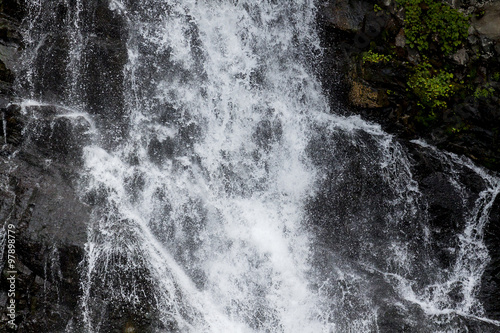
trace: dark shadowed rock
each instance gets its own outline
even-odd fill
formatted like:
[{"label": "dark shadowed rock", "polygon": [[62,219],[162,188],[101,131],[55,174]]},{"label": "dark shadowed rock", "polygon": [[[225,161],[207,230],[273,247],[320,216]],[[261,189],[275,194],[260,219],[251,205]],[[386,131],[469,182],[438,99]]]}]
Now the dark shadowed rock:
[{"label": "dark shadowed rock", "polygon": [[340,0],[336,1],[324,1],[321,9],[320,10],[320,14],[324,16],[329,23],[341,30],[355,32],[361,29],[365,14],[369,9],[373,8],[373,4],[367,1],[359,0]]},{"label": "dark shadowed rock", "polygon": [[60,162],[75,163],[80,165],[82,161],[82,148],[90,142],[93,131],[93,126],[84,114],[75,110],[71,110],[50,105],[44,106],[33,106],[24,108],[24,112],[33,116],[26,126],[26,140],[34,145],[27,148],[32,150],[34,154],[42,154],[51,161],[53,159]]},{"label": "dark shadowed rock", "polygon": [[[91,125],[83,118],[54,106],[22,107],[16,104],[13,87],[21,46],[20,22],[25,12],[24,1],[1,1],[0,6],[0,109],[1,116],[0,139],[0,217],[3,229],[9,224],[15,225],[16,235],[17,304],[16,313],[16,322],[19,326],[18,332],[36,333],[41,332],[62,332],[74,316],[80,292],[80,278],[78,268],[83,258],[90,211],[89,207],[81,203],[76,190],[81,156],[81,147],[88,142]],[[39,82],[38,91],[44,100],[49,101],[51,97],[62,93],[65,82],[64,70],[67,45],[64,37],[51,33],[40,47],[38,73],[43,77]],[[7,280],[3,277],[0,282],[0,303],[7,300]],[[3,313],[0,322],[0,331],[7,331],[6,318]]]},{"label": "dark shadowed rock", "polygon": [[119,13],[110,9],[108,2],[99,0],[95,2],[89,2],[84,6],[83,23],[89,32],[86,36],[87,47],[83,51],[84,62],[91,65],[83,72],[82,83],[85,88],[85,101],[91,114],[95,115],[97,126],[105,133],[104,137],[113,139],[106,143],[112,146],[117,144],[127,130],[125,123],[125,118],[123,101],[124,67],[128,59],[126,46],[127,38],[127,32],[124,19]]},{"label": "dark shadowed rock", "polygon": [[[2,110],[6,121],[7,143],[1,147],[2,159],[0,165],[0,213],[4,229],[7,224],[14,224],[16,231],[16,266],[18,273],[17,317],[15,322],[19,324],[19,332],[58,332],[63,330],[74,315],[80,291],[80,280],[78,268],[83,258],[90,208],[80,202],[76,189],[78,177],[81,144],[85,142],[81,137],[89,126],[79,126],[78,122],[60,122],[65,118],[59,118],[58,109],[54,107],[39,107],[29,110],[31,115],[38,114],[38,120],[28,119],[18,106],[12,105]],[[0,296],[6,295],[6,278],[0,281]],[[1,320],[0,329],[5,329],[5,321]],[[35,128],[41,129],[38,133]]]},{"label": "dark shadowed rock", "polygon": [[[14,224],[17,230],[16,257],[18,276],[18,317],[16,321],[20,324],[20,332],[55,332],[63,329],[72,316],[80,293],[78,266],[83,258],[83,247],[86,241],[86,231],[90,209],[80,202],[75,190],[76,169],[69,168],[54,162],[50,163],[42,156],[20,151],[0,165],[0,174],[2,190],[0,215],[6,217],[5,222]],[[5,290],[5,279],[2,279],[1,289]],[[0,326],[6,325],[4,321]]]},{"label": "dark shadowed rock", "polygon": [[472,19],[472,23],[475,29],[481,34],[493,40],[500,40],[500,27],[499,23],[500,11],[500,2],[496,1],[492,1],[484,6],[482,10],[486,13],[478,19],[473,16]]},{"label": "dark shadowed rock", "polygon": [[484,306],[489,318],[500,320],[500,246],[500,197],[497,197],[490,214],[490,220],[485,231],[485,242],[488,248],[491,260],[482,278],[480,297],[483,302]]}]

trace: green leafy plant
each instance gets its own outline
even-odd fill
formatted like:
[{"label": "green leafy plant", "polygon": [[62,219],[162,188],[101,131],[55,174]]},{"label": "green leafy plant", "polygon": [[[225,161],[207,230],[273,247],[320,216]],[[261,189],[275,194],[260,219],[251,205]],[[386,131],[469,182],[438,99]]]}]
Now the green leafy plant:
[{"label": "green leafy plant", "polygon": [[431,64],[427,62],[423,62],[414,69],[414,73],[409,77],[408,86],[419,99],[418,105],[424,108],[437,109],[447,108],[446,100],[454,94],[453,74],[442,70],[435,70]]},{"label": "green leafy plant", "polygon": [[367,51],[369,52],[364,52],[362,56],[363,63],[369,62],[374,63],[387,62],[392,60],[392,56],[376,53],[371,50]]},{"label": "green leafy plant", "polygon": [[378,4],[375,4],[374,7],[374,12],[376,12],[376,13],[383,10],[382,9]]},{"label": "green leafy plant", "polygon": [[458,125],[450,127],[447,128],[447,132],[450,134],[457,134],[461,132],[469,130],[471,127],[470,125],[464,124],[458,124]]},{"label": "green leafy plant", "polygon": [[434,42],[438,45],[442,52],[447,55],[453,53],[462,43],[468,35],[468,18],[447,4],[437,0],[397,0],[397,2],[405,8],[405,15],[404,28],[406,37],[411,48],[417,48],[420,52],[429,50],[430,44]]},{"label": "green leafy plant", "polygon": [[494,88],[490,86],[485,86],[487,87],[477,87],[475,91],[474,92],[474,96],[476,99],[485,98],[489,98],[493,96],[495,92],[495,90]]},{"label": "green leafy plant", "polygon": [[476,18],[480,18],[485,15],[485,10],[483,9],[479,11],[475,14]]}]

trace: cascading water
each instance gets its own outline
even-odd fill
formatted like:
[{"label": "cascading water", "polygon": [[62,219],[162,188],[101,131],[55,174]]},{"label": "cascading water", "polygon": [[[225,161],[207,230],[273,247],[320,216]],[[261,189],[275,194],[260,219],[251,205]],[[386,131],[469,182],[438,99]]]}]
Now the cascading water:
[{"label": "cascading water", "polygon": [[[339,117],[330,108],[313,71],[322,51],[315,30],[315,1],[144,0],[138,1],[31,0],[25,27],[24,75],[18,89],[24,93],[24,111],[36,119],[36,107],[54,105],[59,117],[87,124],[80,187],[82,199],[93,207],[82,274],[79,324],[71,322],[66,332],[113,332],[111,318],[124,317],[124,326],[143,325],[147,331],[173,332],[465,332],[473,321],[500,327],[500,323],[484,318],[484,310],[476,295],[489,257],[482,238],[492,205],[500,189],[500,180],[465,160],[441,152],[421,142],[414,142],[415,150],[424,151],[442,168],[443,180],[462,201],[456,203],[465,213],[454,221],[458,232],[448,249],[433,231],[429,200],[413,174],[412,157],[388,133],[356,117]],[[481,189],[475,193],[469,192],[461,177],[464,172],[474,175]],[[48,94],[45,90],[47,70],[61,80]],[[55,21],[65,22],[66,26],[55,34]],[[105,20],[112,22],[109,30],[101,27]]]}]

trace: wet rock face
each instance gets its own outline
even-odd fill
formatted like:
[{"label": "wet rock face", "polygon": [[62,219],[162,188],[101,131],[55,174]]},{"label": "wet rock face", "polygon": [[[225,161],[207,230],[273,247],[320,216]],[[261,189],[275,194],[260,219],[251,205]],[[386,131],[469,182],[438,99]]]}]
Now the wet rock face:
[{"label": "wet rock face", "polygon": [[[334,98],[343,97],[354,112],[383,125],[385,130],[405,137],[422,138],[443,149],[467,156],[490,169],[500,171],[500,147],[499,143],[500,107],[497,95],[500,88],[500,39],[497,35],[499,2],[465,1],[452,2],[455,7],[472,16],[468,36],[452,55],[445,56],[434,47],[429,49],[428,54],[410,46],[405,35],[404,10],[393,1],[378,1],[376,8],[371,1],[325,1],[319,11],[319,22],[325,53],[324,69],[326,73],[335,73],[338,83],[331,83],[332,75],[325,74],[323,78],[324,86]],[[419,99],[408,86],[409,78],[424,60],[428,58],[435,68],[452,73],[454,78],[453,84],[458,91],[447,98],[447,106],[443,109],[432,109],[433,113],[418,104]],[[331,19],[330,9],[338,7],[337,14],[344,19],[360,16],[354,29],[341,21]],[[390,59],[366,57],[368,49],[373,54],[389,56]],[[336,63],[331,60],[332,55]]]},{"label": "wet rock face", "polygon": [[[43,100],[47,102],[56,102],[59,96],[64,96],[65,89],[68,84],[68,79],[64,73],[68,65],[68,52],[69,40],[64,36],[59,36],[55,30],[46,38],[40,48],[35,61],[35,75],[39,78],[35,82],[35,89],[38,93],[37,99]],[[60,23],[54,22],[55,25]]]},{"label": "wet rock face", "polygon": [[[499,142],[500,108],[497,93],[490,97],[474,96],[474,91],[465,96],[455,95],[451,100],[447,109],[436,112],[437,118],[434,123],[425,125],[414,119],[419,110],[407,92],[407,80],[411,72],[403,62],[415,65],[423,59],[417,50],[409,48],[403,29],[404,11],[393,6],[394,1],[378,1],[381,11],[375,12],[372,1],[338,1],[325,1],[319,11],[320,36],[325,47],[322,78],[324,89],[330,92],[332,106],[360,114],[365,118],[381,124],[386,131],[398,135],[415,160],[415,175],[428,202],[428,212],[433,223],[434,251],[438,251],[441,264],[449,263],[452,254],[438,249],[454,246],[456,232],[460,230],[455,216],[461,216],[462,208],[458,206],[456,189],[443,178],[443,169],[431,158],[408,143],[405,139],[423,138],[442,149],[466,156],[486,167],[495,170],[500,170],[500,149]],[[499,1],[465,1],[446,1],[472,15],[468,39],[456,52],[440,62],[447,61],[456,78],[467,81],[467,75],[473,77],[471,84],[479,89],[475,91],[485,93],[484,87],[499,88],[500,56],[500,40],[498,19],[500,7]],[[497,200],[485,232],[485,242],[491,255],[491,261],[484,275],[480,295],[486,310],[486,317],[498,319],[500,315],[500,282],[499,221]],[[362,53],[370,49],[381,54],[392,54],[393,61],[374,63],[361,61]],[[478,187],[481,181],[469,173],[464,181],[472,197],[480,191]],[[380,91],[387,92],[388,106],[376,102]],[[480,328],[486,332],[492,328]],[[380,29],[369,29],[371,25]],[[338,10],[332,15],[334,7]]]},{"label": "wet rock face", "polygon": [[[3,180],[7,181],[7,192],[2,193],[2,215],[11,213],[9,222],[15,225],[17,230],[16,249],[16,265],[18,273],[17,316],[16,321],[20,327],[19,332],[54,332],[63,329],[72,316],[80,293],[78,266],[83,257],[83,245],[86,240],[86,225],[89,213],[88,208],[81,204],[75,194],[67,175],[55,165],[48,168],[39,165],[34,167],[34,163],[44,163],[35,156],[20,156],[13,161],[18,167],[14,173],[4,169],[0,171]],[[2,296],[5,292],[6,288],[4,279],[2,279]],[[1,326],[5,327],[4,321]]]},{"label": "wet rock face", "polygon": [[[0,213],[2,220],[15,226],[16,234],[16,268],[18,272],[17,285],[17,315],[16,322],[19,326],[19,332],[61,332],[73,316],[80,291],[78,267],[83,257],[83,248],[86,241],[86,228],[89,217],[89,208],[81,203],[75,190],[77,170],[55,161],[50,161],[40,152],[22,147],[23,143],[14,155],[6,150],[15,148],[10,144],[3,148],[4,157],[0,167],[0,186],[3,190],[0,194]],[[6,279],[0,281],[0,298],[6,298]],[[6,322],[1,321],[0,330],[5,329]]]},{"label": "wet rock face", "polygon": [[326,176],[324,180],[320,185],[320,191],[309,204],[308,209],[312,223],[320,241],[325,242],[325,246],[340,256],[350,261],[356,261],[362,258],[376,256],[376,249],[365,246],[370,242],[384,242],[386,237],[381,233],[385,228],[385,213],[384,208],[388,208],[385,199],[387,188],[379,172],[376,145],[369,141],[363,143],[373,149],[373,154],[368,153],[370,149],[360,150],[357,144],[364,141],[352,140],[349,136],[339,133],[331,136],[325,134],[313,139],[308,150],[315,165],[321,168]]},{"label": "wet rock face", "polygon": [[500,198],[498,198],[492,207],[490,222],[485,232],[485,241],[490,253],[491,261],[486,270],[485,274],[483,275],[480,296],[484,304],[486,312],[488,313],[489,317],[500,321],[500,297],[497,296],[500,295],[500,225]]},{"label": "wet rock face", "polygon": [[[66,116],[69,112],[53,106],[27,107],[23,108],[17,103],[13,85],[17,73],[19,52],[22,48],[20,26],[25,10],[24,2],[13,0],[0,2],[0,112],[1,116],[0,131],[0,218],[3,228],[12,223],[16,231],[16,269],[18,273],[16,283],[16,322],[19,332],[62,332],[74,318],[80,291],[79,267],[84,255],[83,247],[86,241],[86,230],[90,212],[89,207],[81,203],[76,190],[79,168],[81,164],[81,148],[88,140],[90,125],[85,119],[77,116]],[[64,39],[50,38],[40,52],[46,57],[43,69],[47,73],[41,83],[55,94],[60,93],[64,82],[60,73],[64,64],[59,62],[66,53]],[[0,306],[5,309],[8,287],[4,268],[0,284]],[[7,331],[6,318],[3,313],[0,322],[0,331]]]},{"label": "wet rock face", "polygon": [[3,0],[0,4],[0,12],[4,14],[5,15],[10,17],[18,22],[21,21],[25,14],[25,0]]},{"label": "wet rock face", "polygon": [[8,0],[0,2],[0,101],[8,102],[9,96],[13,94],[12,85],[14,78],[14,66],[18,56],[18,51],[21,41],[21,35],[19,31],[19,27],[20,21],[23,16],[23,11],[22,2],[13,0]]},{"label": "wet rock face", "polygon": [[127,130],[124,119],[123,91],[124,79],[123,71],[127,60],[127,52],[126,45],[127,37],[124,20],[118,13],[111,10],[107,1],[88,1],[84,6],[83,21],[90,31],[85,37],[87,46],[83,52],[84,63],[92,64],[83,74],[82,80],[86,91],[85,101],[91,114],[96,116],[98,126],[107,134],[103,137],[114,137],[116,142],[109,142],[110,145],[116,144]]},{"label": "wet rock face", "polygon": [[86,111],[95,116],[97,125],[107,137],[113,138],[108,145],[115,145],[126,129],[123,119],[123,104],[124,66],[127,61],[126,42],[128,38],[124,20],[120,13],[109,8],[109,2],[88,0],[77,6],[74,1],[65,2],[59,1],[44,3],[43,13],[30,27],[22,26],[28,30],[29,39],[37,41],[38,45],[26,45],[30,50],[23,61],[30,63],[30,74],[25,65],[18,78],[18,85],[36,100],[46,103],[62,103],[80,108],[85,107]]},{"label": "wet rock face", "polygon": [[337,0],[333,1],[323,1],[321,11],[321,15],[323,15],[330,24],[337,26],[342,30],[354,32],[359,31],[362,26],[364,18],[364,14],[371,6],[369,2],[361,0]]},{"label": "wet rock face", "polygon": [[[88,224],[91,218],[92,202],[82,203],[78,191],[83,149],[90,142],[95,126],[111,140],[102,144],[109,147],[117,144],[126,128],[123,124],[123,70],[127,60],[126,41],[128,37],[122,15],[109,9],[109,1],[84,1],[80,13],[83,36],[76,36],[67,22],[73,18],[74,1],[51,1],[30,31],[35,40],[42,35],[36,53],[26,55],[32,70],[27,76],[26,68],[19,63],[19,56],[27,46],[21,40],[22,24],[27,8],[23,1],[1,1],[0,29],[0,218],[14,225],[18,233],[16,241],[17,297],[16,322],[19,327],[18,332],[84,332],[79,301],[82,294],[81,276],[85,263],[84,258]],[[111,316],[103,325],[105,331],[147,332],[154,324],[156,316],[151,306],[147,309],[138,309],[122,300],[117,305],[106,303],[106,289],[93,296]],[[67,69],[72,60],[71,48],[76,38],[80,38],[82,62],[90,64],[84,68],[75,68],[75,76]],[[172,142],[152,144],[151,153],[159,158],[172,152]],[[3,308],[7,300],[7,281],[2,278],[0,282],[0,304]],[[26,105],[20,103],[16,94],[23,94],[25,89],[36,102]],[[131,281],[145,286],[149,281],[136,282],[144,274],[137,271]],[[6,316],[0,317],[0,331],[7,330]],[[95,124],[79,108],[85,104],[85,111],[91,114]],[[86,93],[76,95],[73,85]]]},{"label": "wet rock face", "polygon": [[[353,137],[340,132],[331,134],[324,133],[313,139],[308,150],[312,161],[325,177],[319,181],[317,194],[307,203],[307,215],[311,233],[317,237],[318,248],[312,257],[321,274],[333,280],[337,278],[331,267],[346,265],[366,284],[358,288],[367,291],[373,306],[378,309],[379,329],[389,332],[431,332],[437,329],[419,306],[403,299],[396,293],[395,286],[375,272],[394,272],[393,254],[388,245],[402,243],[412,259],[411,267],[403,273],[410,276],[417,289],[434,282],[434,276],[454,267],[457,259],[458,237],[463,231],[467,222],[467,212],[472,211],[477,199],[486,186],[484,180],[467,167],[456,165],[452,168],[431,150],[416,144],[400,141],[409,154],[408,164],[414,181],[418,183],[418,195],[410,193],[394,193],[383,174],[380,163],[380,154],[386,154],[374,140],[361,132]],[[492,211],[487,232],[491,234],[486,242],[493,262],[484,275],[480,298],[484,303],[488,318],[498,318],[498,291],[500,272],[498,245],[500,218],[497,207]],[[472,327],[479,332],[496,332],[496,326],[465,319],[457,319],[456,327]],[[459,301],[463,294],[458,288],[456,292],[450,291],[449,295]],[[367,304],[357,304],[357,311]],[[332,297],[343,297],[334,291]],[[408,200],[413,194],[414,198],[412,205]],[[415,213],[411,213],[412,207],[416,207]],[[398,203],[399,198],[406,198]]]},{"label": "wet rock face", "polygon": [[27,149],[31,149],[34,154],[40,154],[46,158],[46,163],[50,164],[54,161],[78,165],[82,165],[82,148],[91,142],[92,126],[86,118],[82,115],[76,114],[70,110],[61,108],[54,106],[35,106],[24,108],[24,112],[31,115],[30,120],[27,125],[25,131],[26,140],[28,140]]},{"label": "wet rock face", "polygon": [[[55,332],[62,331],[73,317],[80,292],[80,279],[78,267],[83,259],[87,225],[90,217],[90,208],[80,202],[76,189],[81,158],[81,145],[85,143],[89,125],[82,120],[60,117],[60,110],[54,107],[38,107],[21,109],[18,105],[13,104],[1,110],[5,120],[2,141],[0,168],[0,214],[3,228],[12,223],[16,231],[16,245],[17,295],[16,322],[19,326],[18,332]],[[7,281],[3,277],[0,283],[0,302],[7,300]],[[6,330],[6,321],[2,319],[0,323],[0,330]],[[38,118],[29,118],[28,113]]]}]

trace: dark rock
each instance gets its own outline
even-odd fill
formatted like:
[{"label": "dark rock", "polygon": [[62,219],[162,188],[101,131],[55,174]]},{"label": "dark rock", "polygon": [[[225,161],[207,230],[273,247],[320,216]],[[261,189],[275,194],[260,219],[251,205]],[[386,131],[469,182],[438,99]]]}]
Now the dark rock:
[{"label": "dark rock", "polygon": [[[398,232],[398,228],[391,228],[386,225],[393,218],[390,214],[394,194],[381,175],[380,166],[375,162],[379,153],[376,142],[361,133],[344,134],[324,132],[312,140],[308,151],[313,162],[326,176],[318,184],[318,192],[308,203],[307,210],[311,231],[317,238],[320,248],[313,256],[319,270],[323,266],[319,263],[326,262],[325,253],[329,253],[336,260],[335,264],[324,264],[326,276],[333,265],[337,266],[341,263],[349,263],[351,270],[353,262],[369,262],[374,271],[361,269],[362,281],[370,281],[364,288],[378,310],[377,320],[378,328],[386,332],[431,332],[440,329],[471,327],[487,332],[495,332],[494,325],[471,318],[456,317],[451,321],[445,319],[442,326],[436,321],[429,319],[420,306],[401,299],[387,280],[376,276],[373,272],[387,270],[387,259],[391,254],[386,251],[388,243],[398,240],[407,245],[413,259],[412,273],[406,272],[405,276],[411,275],[414,289],[434,281],[431,276],[452,268],[455,264],[459,242],[458,236],[463,230],[467,217],[466,213],[472,210],[480,193],[486,186],[485,181],[468,167],[457,165],[452,168],[440,154],[416,144],[406,144],[412,160],[411,171],[419,185],[420,197],[416,201],[419,213],[415,215],[407,214],[400,223],[404,223],[404,235]],[[496,305],[497,284],[489,278],[483,297],[485,303]],[[464,298],[460,284],[454,288],[450,288],[448,296],[458,303]],[[492,212],[491,223],[498,226],[498,217]],[[412,209],[408,206],[396,206],[406,212]],[[495,313],[487,312],[490,319]],[[359,304],[355,311],[361,311]],[[322,133],[322,129],[316,129],[318,133]],[[498,239],[491,242],[498,244]],[[484,275],[491,277],[491,272]],[[425,224],[426,231],[421,230]],[[434,272],[433,267],[440,270]]]},{"label": "dark rock", "polygon": [[15,21],[20,22],[24,17],[26,9],[26,5],[24,0],[3,0],[0,4],[0,13],[1,13],[15,20]]},{"label": "dark rock", "polygon": [[[79,131],[78,126],[66,121],[60,122],[65,118],[57,118],[61,110],[55,107],[30,107],[29,114],[39,117],[35,124],[28,120],[18,105],[10,105],[3,111],[6,127],[7,139],[1,150],[7,158],[0,165],[0,215],[3,220],[14,225],[16,229],[16,262],[18,274],[17,280],[18,286],[17,306],[19,332],[54,332],[63,330],[74,315],[80,290],[80,280],[78,268],[83,258],[86,239],[87,225],[90,218],[90,208],[81,203],[75,188],[78,171],[78,163],[68,163],[70,159],[77,159],[78,149],[84,141],[79,135],[89,128],[84,125]],[[0,290],[6,290],[6,279],[1,279]],[[36,133],[35,128],[45,128],[48,132]],[[5,329],[5,322],[0,322],[0,329]]]},{"label": "dark rock", "polygon": [[477,36],[470,34],[468,38],[468,42],[472,45],[474,45],[478,43],[479,39]]},{"label": "dark rock", "polygon": [[28,134],[26,140],[33,143],[37,149],[36,154],[43,153],[47,159],[54,159],[63,162],[81,163],[82,147],[90,143],[90,139],[92,132],[92,126],[84,116],[76,111],[65,109],[55,106],[48,105],[46,106],[37,106],[25,107],[25,111],[33,117],[25,126]]},{"label": "dark rock", "polygon": [[488,249],[491,260],[484,273],[481,283],[481,288],[479,296],[484,305],[488,318],[500,320],[500,297],[497,296],[500,295],[500,247],[498,246],[500,243],[500,196],[498,196],[491,209],[489,222],[485,230],[485,242]]},{"label": "dark rock", "polygon": [[[80,289],[78,267],[83,257],[83,248],[86,241],[86,233],[90,210],[80,202],[73,186],[76,171],[55,163],[48,165],[42,157],[19,151],[11,160],[0,167],[1,185],[4,190],[1,194],[0,215],[8,217],[8,221],[16,226],[17,236],[16,248],[18,276],[17,280],[19,294],[17,298],[19,332],[62,331],[74,314]],[[0,288],[5,291],[5,279],[1,279]],[[0,323],[0,327],[5,327],[5,323]],[[10,168],[13,164],[17,168]]]},{"label": "dark rock", "polygon": [[367,108],[380,108],[388,105],[387,95],[383,89],[375,89],[369,86],[357,81],[353,81],[351,85],[351,89],[349,95],[349,99],[352,105]]},{"label": "dark rock", "polygon": [[117,142],[110,142],[111,145],[117,144],[119,140],[123,136],[127,129],[124,121],[125,118],[123,102],[123,67],[126,62],[126,55],[125,40],[113,41],[108,41],[104,42],[97,38],[92,38],[84,56],[87,62],[91,64],[83,79],[87,85],[86,94],[86,101],[88,105],[90,113],[96,116],[98,126],[106,133],[105,137],[112,138],[116,138]]},{"label": "dark rock", "polygon": [[413,65],[417,65],[421,61],[421,57],[418,51],[413,48],[409,48],[411,49],[408,49],[408,59]]},{"label": "dark rock", "polygon": [[466,49],[463,48],[459,50],[454,54],[453,53],[452,58],[455,63],[459,65],[465,65],[469,61],[469,57],[467,53]]},{"label": "dark rock", "polygon": [[10,105],[5,108],[2,108],[2,130],[0,133],[0,139],[4,143],[10,144],[14,146],[18,146],[22,142],[24,134],[23,133],[23,129],[25,126],[26,119],[21,113],[21,108],[17,105]]},{"label": "dark rock", "polygon": [[500,3],[497,1],[492,1],[484,6],[483,9],[485,14],[477,20],[473,15],[472,20],[472,24],[477,31],[482,35],[490,39],[495,40],[500,40],[500,26],[498,23],[498,18],[500,15]]},{"label": "dark rock", "polygon": [[361,29],[364,18],[366,12],[373,8],[373,4],[367,1],[359,0],[341,0],[337,1],[325,1],[319,13],[324,16],[328,22],[338,29],[345,31],[356,32]]},{"label": "dark rock", "polygon": [[105,133],[102,137],[113,138],[107,144],[113,146],[119,143],[127,129],[125,125],[125,108],[123,104],[123,90],[124,78],[123,70],[128,58],[126,46],[127,38],[127,31],[124,18],[118,12],[110,10],[108,2],[99,0],[95,2],[91,2],[84,6],[83,23],[88,29],[87,46],[82,55],[85,63],[91,64],[83,74],[82,79],[86,94],[85,101],[89,108],[89,112],[97,118],[96,124]]},{"label": "dark rock", "polygon": [[[7,83],[0,88],[2,121],[0,133],[2,162],[0,166],[0,215],[3,221],[13,224],[16,228],[17,310],[16,322],[19,326],[18,332],[62,332],[75,315],[78,299],[81,293],[78,267],[83,259],[86,240],[87,224],[90,218],[90,208],[80,202],[76,189],[82,146],[88,142],[91,125],[74,111],[62,109],[55,106],[22,107],[15,103],[12,85],[19,59],[17,52],[21,48],[19,23],[24,14],[24,1],[2,1],[1,8],[0,50],[1,54],[0,79]],[[36,62],[38,70],[33,73],[38,79],[38,97],[50,102],[54,95],[62,94],[66,80],[64,67],[68,44],[65,37],[53,31],[45,31],[47,38],[40,48]],[[0,279],[0,290],[7,290],[6,279]],[[3,317],[0,321],[0,330],[8,331]]]},{"label": "dark rock", "polygon": [[68,63],[68,50],[69,42],[66,37],[54,33],[46,38],[40,47],[34,64],[36,80],[35,90],[37,94],[36,98],[48,102],[57,102],[58,96],[64,96],[67,84],[66,70]]}]

